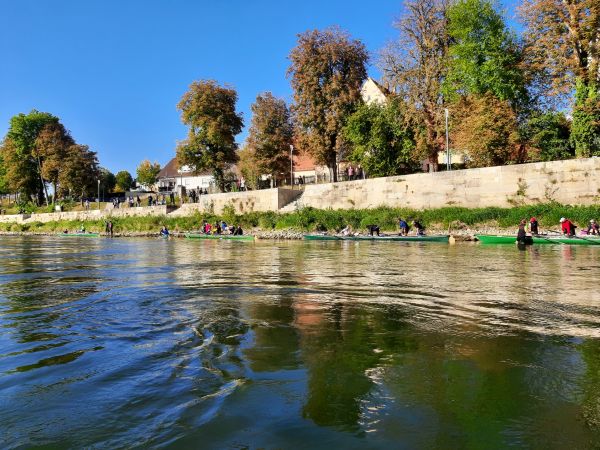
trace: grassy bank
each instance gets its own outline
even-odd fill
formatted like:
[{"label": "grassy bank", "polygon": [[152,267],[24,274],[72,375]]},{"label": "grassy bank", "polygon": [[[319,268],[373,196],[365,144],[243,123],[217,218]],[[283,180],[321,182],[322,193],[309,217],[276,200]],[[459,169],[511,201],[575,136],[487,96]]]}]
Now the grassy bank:
[{"label": "grassy bank", "polygon": [[[265,230],[278,230],[291,229],[301,231],[338,231],[348,224],[358,230],[363,229],[369,224],[378,224],[384,232],[396,230],[398,217],[421,220],[428,228],[446,230],[450,228],[455,230],[467,227],[474,229],[492,227],[514,229],[522,218],[537,217],[542,227],[546,229],[558,229],[560,217],[568,217],[582,228],[591,218],[600,219],[600,205],[588,206],[571,206],[552,203],[508,208],[477,208],[473,209],[453,207],[425,210],[416,210],[384,207],[362,210],[325,210],[306,208],[287,214],[278,214],[274,212],[255,212],[237,215],[230,210],[218,216],[210,214],[198,214],[188,217],[172,217],[158,216],[113,218],[115,233],[148,232],[157,232],[163,224],[173,231],[198,230],[203,220],[211,221],[224,220],[229,224],[239,224],[247,230],[254,228]],[[75,231],[83,223],[79,221],[57,221],[48,223],[12,224],[0,223],[0,231],[27,232],[61,232],[65,230]],[[103,232],[106,220],[84,221],[85,228],[89,231]]]}]

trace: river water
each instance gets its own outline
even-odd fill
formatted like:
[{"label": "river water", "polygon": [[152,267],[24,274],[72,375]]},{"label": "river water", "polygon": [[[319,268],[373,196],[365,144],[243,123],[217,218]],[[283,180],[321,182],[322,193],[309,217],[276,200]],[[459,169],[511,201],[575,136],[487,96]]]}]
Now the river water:
[{"label": "river water", "polygon": [[0,251],[0,439],[2,448],[160,447],[221,449],[226,448],[591,448],[600,444],[600,248],[560,246],[531,247],[522,251],[513,246],[499,246],[353,242],[230,242],[140,239],[94,239],[59,237],[2,237]]}]

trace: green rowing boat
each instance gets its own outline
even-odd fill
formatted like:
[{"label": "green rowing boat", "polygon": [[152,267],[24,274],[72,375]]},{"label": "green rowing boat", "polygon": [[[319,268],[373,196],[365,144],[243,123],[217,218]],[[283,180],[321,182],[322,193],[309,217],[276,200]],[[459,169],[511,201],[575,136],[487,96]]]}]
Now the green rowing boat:
[{"label": "green rowing boat", "polygon": [[318,235],[315,234],[302,236],[306,240],[324,240],[347,241],[390,241],[413,242],[432,242],[449,243],[449,235],[436,235],[414,236],[402,236],[398,235],[378,236],[364,236],[366,235],[353,236]]},{"label": "green rowing boat", "polygon": [[252,235],[239,235],[217,234],[191,233],[186,233],[185,236],[188,239],[194,239],[217,240],[233,240],[252,241],[256,238]]},{"label": "green rowing boat", "polygon": [[99,233],[62,233],[57,235],[57,236],[70,237],[98,237],[100,236]]},{"label": "green rowing boat", "polygon": [[[571,237],[556,235],[535,235],[526,237],[526,244],[542,244],[577,245],[600,245],[600,237],[583,237],[575,236]],[[516,243],[516,236],[498,235],[476,235],[476,238],[483,244],[512,244]]]}]

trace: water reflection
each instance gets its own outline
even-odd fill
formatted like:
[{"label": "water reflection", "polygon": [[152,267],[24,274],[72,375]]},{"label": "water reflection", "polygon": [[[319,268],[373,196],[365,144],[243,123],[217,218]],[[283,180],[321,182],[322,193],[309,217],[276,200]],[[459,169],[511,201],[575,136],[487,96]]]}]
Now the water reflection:
[{"label": "water reflection", "polygon": [[48,238],[4,238],[0,256],[0,432],[9,447],[49,446],[64,447],[100,446],[104,447],[163,446],[187,448],[394,447],[419,448],[592,447],[600,442],[600,323],[596,271],[600,266],[598,248],[529,247],[522,251],[509,246],[379,244],[366,242],[205,242],[99,239],[72,241]]}]

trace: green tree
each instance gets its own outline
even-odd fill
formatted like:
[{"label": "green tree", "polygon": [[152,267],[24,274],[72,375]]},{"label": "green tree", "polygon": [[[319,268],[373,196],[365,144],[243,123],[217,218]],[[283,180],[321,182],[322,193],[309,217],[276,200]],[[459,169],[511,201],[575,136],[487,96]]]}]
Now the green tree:
[{"label": "green tree", "polygon": [[152,163],[148,160],[143,160],[137,168],[136,172],[137,178],[137,183],[147,186],[151,186],[155,184],[157,180],[158,175],[161,169],[160,164],[156,162]]},{"label": "green tree", "polygon": [[354,146],[349,159],[360,164],[370,176],[390,176],[404,173],[413,166],[412,158],[415,145],[412,132],[408,126],[404,116],[405,112],[400,99],[394,99],[385,105],[372,104],[360,106],[355,113],[350,116],[344,130],[345,137]]},{"label": "green tree", "polygon": [[125,192],[129,190],[133,184],[133,179],[131,175],[128,171],[123,170],[118,172],[115,177],[117,187],[119,191]]},{"label": "green tree", "polygon": [[189,127],[187,139],[179,144],[177,148],[177,158],[179,167],[189,166],[195,172],[206,170],[212,170],[215,181],[223,192],[225,188],[224,174],[226,169],[237,160],[235,136],[241,132],[243,125],[242,116],[236,112],[237,93],[234,89],[220,86],[213,80],[194,81],[177,106],[181,113],[182,122]]},{"label": "green tree", "polygon": [[98,180],[101,175],[96,154],[95,152],[89,150],[88,146],[75,144],[68,148],[67,156],[64,161],[64,166],[60,173],[59,184],[63,191],[68,191],[72,194],[79,196],[82,202],[85,197],[95,194],[98,187]]},{"label": "green tree", "polygon": [[254,151],[254,157],[257,164],[257,168],[261,174],[271,174],[271,187],[279,174],[289,174],[290,166],[290,148],[293,136],[293,128],[288,107],[283,99],[278,99],[268,92],[257,96],[255,103],[251,107],[253,115],[249,132],[248,144]]},{"label": "green tree", "polygon": [[298,35],[298,43],[289,56],[291,63],[288,73],[291,77],[291,84],[294,91],[294,104],[292,108],[298,125],[297,132],[300,146],[313,156],[317,163],[325,164],[330,170],[333,181],[337,181],[337,164],[340,151],[344,148],[343,127],[348,116],[353,113],[360,102],[360,88],[367,75],[365,66],[368,60],[368,55],[364,44],[358,40],[352,40],[348,34],[336,28],[330,28],[323,31],[315,30]]},{"label": "green tree", "polygon": [[448,54],[448,72],[444,81],[443,90],[449,101],[456,101],[458,96],[492,94],[501,100],[508,100],[514,107],[528,103],[525,78],[522,68],[523,55],[515,34],[508,30],[501,14],[495,10],[493,1],[488,0],[458,0],[447,8],[449,45]]},{"label": "green tree", "polygon": [[112,193],[116,186],[116,180],[115,175],[106,168],[100,167],[99,169],[98,178],[100,181],[100,185],[101,195],[106,196],[104,195]]},{"label": "green tree", "polygon": [[34,152],[35,142],[42,129],[48,124],[58,124],[59,119],[51,114],[33,110],[28,114],[22,113],[12,117],[2,150],[2,156],[6,170],[5,179],[10,190],[14,192],[19,192],[28,198],[35,197],[39,203],[44,197],[44,187],[42,181],[40,160]]},{"label": "green tree", "polygon": [[598,91],[598,87],[600,83],[589,83],[587,86],[581,79],[577,83],[575,99],[575,105],[573,109],[573,121],[571,139],[577,157],[583,157],[600,156],[600,95]]},{"label": "green tree", "polygon": [[252,189],[258,189],[259,185],[259,181],[262,174],[258,167],[258,162],[257,162],[254,149],[245,144],[239,152],[239,157],[238,168],[242,176],[244,177],[246,186]]},{"label": "green tree", "polygon": [[537,113],[531,116],[521,128],[520,133],[521,137],[528,143],[528,160],[533,161],[548,161],[566,159],[573,157],[574,151],[570,141],[570,135],[571,127],[570,123],[564,114],[560,112],[550,111],[543,113]]},{"label": "green tree", "polygon": [[0,195],[9,193],[8,184],[6,180],[6,169],[2,156],[3,153],[2,148],[4,144],[5,143],[0,143]]},{"label": "green tree", "polygon": [[522,162],[523,157],[520,153],[518,145],[519,141],[517,117],[508,101],[502,101],[490,94],[486,94],[480,97],[476,96],[464,97],[458,104],[454,105],[454,120],[453,141],[456,148],[465,152],[468,158],[467,165],[471,167],[481,167],[502,165],[511,162]]},{"label": "green tree", "polygon": [[429,170],[433,171],[437,170],[438,153],[442,150],[444,139],[444,119],[442,86],[447,70],[448,43],[446,10],[447,2],[443,0],[409,0],[404,3],[406,13],[396,24],[399,34],[398,40],[385,48],[381,55],[380,65],[384,74],[385,83],[397,93],[410,106],[406,116],[415,132],[416,149],[419,155],[428,161]]}]

